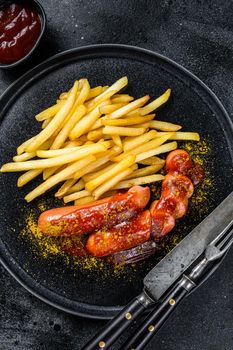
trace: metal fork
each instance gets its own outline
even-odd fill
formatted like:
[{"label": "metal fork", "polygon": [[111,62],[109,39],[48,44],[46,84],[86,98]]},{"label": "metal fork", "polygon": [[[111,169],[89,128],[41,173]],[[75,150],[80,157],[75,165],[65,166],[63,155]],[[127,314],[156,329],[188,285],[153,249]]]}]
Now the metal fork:
[{"label": "metal fork", "polygon": [[156,333],[174,309],[179,303],[196,285],[196,283],[203,273],[212,262],[221,258],[231,246],[233,242],[233,219],[226,228],[222,231],[219,234],[207,247],[204,253],[204,258],[193,268],[189,274],[184,274],[179,282],[171,290],[159,306],[156,305],[147,317],[143,320],[143,324],[135,331],[135,335],[124,344],[121,348],[121,350],[142,350],[145,346]]}]

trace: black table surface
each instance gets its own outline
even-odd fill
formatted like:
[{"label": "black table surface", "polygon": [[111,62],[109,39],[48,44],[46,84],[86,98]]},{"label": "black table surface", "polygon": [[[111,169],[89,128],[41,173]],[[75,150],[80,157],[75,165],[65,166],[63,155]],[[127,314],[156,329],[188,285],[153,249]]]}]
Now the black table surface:
[{"label": "black table surface", "polygon": [[[9,71],[0,71],[0,94],[4,91],[18,76],[44,59],[64,50],[89,44],[106,43],[121,43],[135,45],[150,49],[165,55],[187,68],[205,82],[217,94],[233,119],[233,2],[229,0],[176,0],[114,0],[88,0],[40,0],[48,16],[48,25],[45,38],[37,56],[23,67]],[[54,350],[70,350],[81,349],[82,345],[104,325],[104,321],[90,320],[72,316],[52,308],[28,293],[0,266],[0,350],[7,350]],[[200,288],[182,303],[158,334],[145,349],[151,350],[233,350],[233,344],[233,251],[231,250],[217,272]]]}]

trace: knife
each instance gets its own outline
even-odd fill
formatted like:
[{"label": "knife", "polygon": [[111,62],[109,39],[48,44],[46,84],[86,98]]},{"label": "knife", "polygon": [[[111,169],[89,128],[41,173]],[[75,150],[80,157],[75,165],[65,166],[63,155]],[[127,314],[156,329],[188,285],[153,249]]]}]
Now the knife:
[{"label": "knife", "polygon": [[209,244],[230,224],[233,219],[233,191],[215,210],[196,227],[169,253],[150,271],[144,279],[144,289],[142,293],[131,301],[120,313],[107,324],[105,328],[84,346],[81,350],[87,350],[108,349],[131,324],[149,307],[159,301],[162,296],[166,293],[183,274],[201,255]]}]

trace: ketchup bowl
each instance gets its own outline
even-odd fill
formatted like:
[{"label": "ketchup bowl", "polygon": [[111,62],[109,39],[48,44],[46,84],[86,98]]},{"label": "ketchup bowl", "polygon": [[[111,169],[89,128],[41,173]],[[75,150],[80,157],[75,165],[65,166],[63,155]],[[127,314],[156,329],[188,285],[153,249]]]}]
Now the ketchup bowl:
[{"label": "ketchup bowl", "polygon": [[31,56],[38,46],[45,31],[46,23],[46,15],[44,9],[38,1],[34,0],[27,0],[21,1],[19,0],[11,1],[5,0],[7,1],[0,1],[0,68],[7,69],[15,67],[24,62]]}]

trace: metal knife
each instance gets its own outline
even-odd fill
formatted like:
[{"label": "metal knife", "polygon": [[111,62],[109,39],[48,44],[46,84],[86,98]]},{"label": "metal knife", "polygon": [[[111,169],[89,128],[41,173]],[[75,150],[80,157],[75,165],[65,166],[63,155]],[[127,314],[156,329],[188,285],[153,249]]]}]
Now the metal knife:
[{"label": "metal knife", "polygon": [[230,223],[233,219],[233,191],[215,210],[196,227],[169,253],[150,271],[144,279],[144,289],[142,293],[134,299],[114,318],[109,322],[103,330],[84,346],[82,350],[87,350],[108,349],[115,342],[125,329],[127,329],[133,321],[149,307],[159,301],[162,296],[166,293],[183,274],[197,259],[204,252],[206,248]]}]

